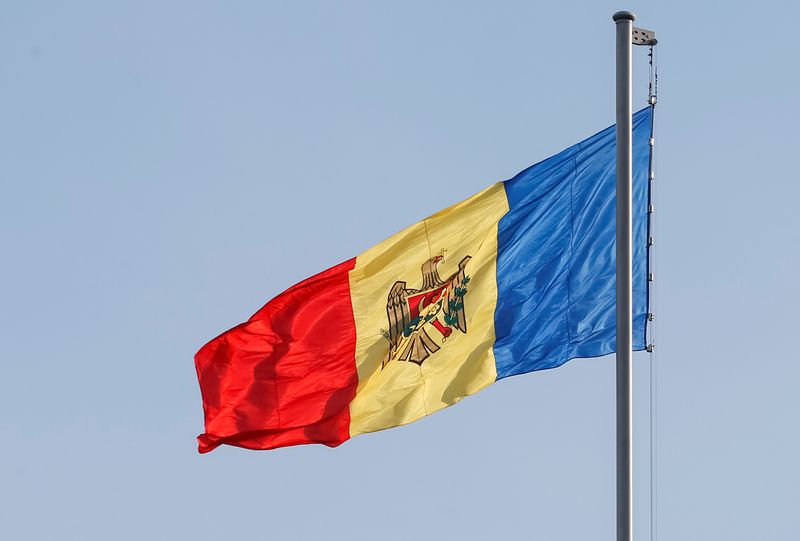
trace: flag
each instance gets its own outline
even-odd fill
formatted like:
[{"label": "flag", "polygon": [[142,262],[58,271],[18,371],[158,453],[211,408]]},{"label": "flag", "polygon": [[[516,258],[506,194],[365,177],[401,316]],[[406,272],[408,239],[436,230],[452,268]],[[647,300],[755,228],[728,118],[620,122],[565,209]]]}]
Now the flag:
[{"label": "flag", "polygon": [[[404,230],[351,259],[296,284],[267,303],[247,321],[211,340],[194,356],[205,413],[205,432],[197,438],[201,454],[224,444],[259,450],[315,442],[335,447],[353,436],[409,423],[451,405],[502,378],[555,367],[573,358],[602,356],[615,351],[615,129],[611,127]],[[652,111],[649,107],[633,114],[633,297],[634,349],[644,349],[648,307],[649,139]]]}]

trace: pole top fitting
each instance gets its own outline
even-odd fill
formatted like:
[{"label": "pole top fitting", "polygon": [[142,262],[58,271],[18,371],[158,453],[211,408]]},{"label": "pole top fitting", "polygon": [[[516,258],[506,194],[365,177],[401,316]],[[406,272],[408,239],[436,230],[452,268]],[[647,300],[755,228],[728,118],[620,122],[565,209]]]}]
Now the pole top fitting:
[{"label": "pole top fitting", "polygon": [[620,11],[613,14],[612,18],[615,22],[628,21],[634,21],[636,17],[632,12],[626,11]]}]

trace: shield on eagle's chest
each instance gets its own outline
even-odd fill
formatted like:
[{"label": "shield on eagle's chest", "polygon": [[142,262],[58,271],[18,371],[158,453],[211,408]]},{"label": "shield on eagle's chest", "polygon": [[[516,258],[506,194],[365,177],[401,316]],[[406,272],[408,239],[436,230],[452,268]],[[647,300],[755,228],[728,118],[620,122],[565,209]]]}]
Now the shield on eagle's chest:
[{"label": "shield on eagle's chest", "polygon": [[419,317],[422,310],[429,307],[433,304],[437,303],[441,298],[446,286],[408,296],[406,299],[412,319]]}]

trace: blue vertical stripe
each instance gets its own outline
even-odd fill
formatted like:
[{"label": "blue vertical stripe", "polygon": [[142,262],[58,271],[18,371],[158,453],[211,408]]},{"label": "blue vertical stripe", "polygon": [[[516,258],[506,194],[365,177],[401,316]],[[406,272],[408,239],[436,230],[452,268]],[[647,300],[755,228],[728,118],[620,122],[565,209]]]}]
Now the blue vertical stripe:
[{"label": "blue vertical stripe", "polygon": [[[615,304],[615,131],[613,126],[523,171],[504,183],[510,211],[499,221],[497,265],[498,298],[495,314],[495,356],[498,379],[514,375],[558,366],[573,358],[601,356],[615,351],[616,324]],[[645,349],[648,296],[647,236],[648,232],[648,179],[649,137],[652,111],[649,107],[634,114],[633,121],[633,267],[634,349]]]}]

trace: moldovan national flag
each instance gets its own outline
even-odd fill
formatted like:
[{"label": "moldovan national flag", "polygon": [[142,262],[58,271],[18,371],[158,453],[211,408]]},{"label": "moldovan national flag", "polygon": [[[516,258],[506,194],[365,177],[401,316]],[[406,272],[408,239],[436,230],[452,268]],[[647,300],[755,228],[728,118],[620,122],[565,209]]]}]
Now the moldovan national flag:
[{"label": "moldovan national flag", "polygon": [[[224,444],[259,450],[314,442],[335,447],[353,436],[409,423],[453,404],[502,378],[558,366],[573,358],[602,356],[615,350],[615,132],[613,126],[485,190],[406,229],[361,254],[305,280],[272,299],[249,319],[207,343],[195,356],[205,415],[205,431],[198,439],[201,454]],[[648,269],[649,185],[647,177],[652,110],[647,107],[633,116],[634,348],[644,350],[648,302]]]}]

